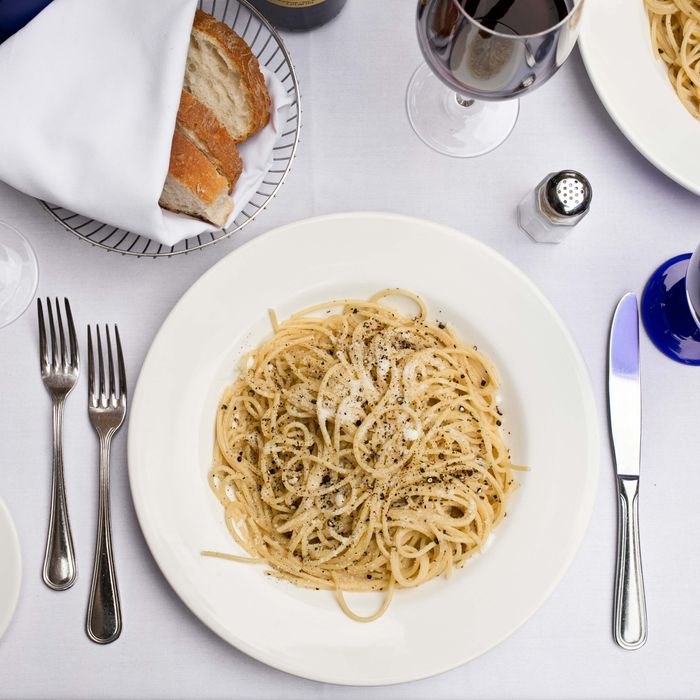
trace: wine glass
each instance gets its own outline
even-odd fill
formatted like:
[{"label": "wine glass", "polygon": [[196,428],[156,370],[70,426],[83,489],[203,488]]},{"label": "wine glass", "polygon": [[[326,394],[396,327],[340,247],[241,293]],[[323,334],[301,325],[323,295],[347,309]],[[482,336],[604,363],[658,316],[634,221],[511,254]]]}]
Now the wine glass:
[{"label": "wine glass", "polygon": [[641,310],[642,320],[648,335],[656,347],[670,358],[678,362],[690,365],[700,365],[700,244],[693,254],[688,253],[679,255],[664,262],[651,276],[646,286],[642,297]]},{"label": "wine glass", "polygon": [[519,110],[518,96],[541,85],[553,75],[568,57],[577,39],[583,0],[418,0],[417,25],[419,44],[426,62],[417,69],[407,88],[407,109],[410,122],[419,137],[437,151],[454,157],[471,157],[485,154],[504,142],[515,125]]},{"label": "wine glass", "polygon": [[10,324],[18,318],[26,309],[34,297],[38,282],[38,265],[35,253],[27,240],[17,230],[5,223],[0,221],[0,328]]}]

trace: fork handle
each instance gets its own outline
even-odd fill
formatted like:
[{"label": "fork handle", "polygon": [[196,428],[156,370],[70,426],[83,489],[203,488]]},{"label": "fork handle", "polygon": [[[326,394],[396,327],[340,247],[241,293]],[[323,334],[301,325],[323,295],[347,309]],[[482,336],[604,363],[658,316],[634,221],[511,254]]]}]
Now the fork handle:
[{"label": "fork handle", "polygon": [[43,581],[52,589],[60,591],[68,589],[75,583],[77,572],[72,537],[68,515],[64,480],[63,459],[63,399],[53,402],[53,458],[51,503],[49,523],[43,568]]},{"label": "fork handle", "polygon": [[111,434],[100,438],[100,465],[98,523],[95,556],[86,625],[86,631],[91,640],[100,644],[106,644],[115,641],[121,633],[122,625],[121,608],[113,557],[109,489],[109,467],[111,438]]},{"label": "fork handle", "polygon": [[627,650],[636,650],[645,644],[647,636],[647,617],[639,537],[638,514],[638,478],[628,478],[617,476],[618,500],[618,544],[614,608],[614,636],[618,645]]}]

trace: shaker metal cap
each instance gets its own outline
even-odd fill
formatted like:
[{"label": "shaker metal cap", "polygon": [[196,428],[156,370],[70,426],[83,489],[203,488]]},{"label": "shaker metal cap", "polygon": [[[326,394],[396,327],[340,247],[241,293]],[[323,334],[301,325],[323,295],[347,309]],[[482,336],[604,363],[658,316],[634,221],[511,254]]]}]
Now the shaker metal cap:
[{"label": "shaker metal cap", "polygon": [[545,187],[544,196],[546,202],[554,212],[565,217],[572,217],[584,214],[588,210],[592,197],[592,188],[586,177],[574,170],[565,170],[552,175],[547,182]]}]

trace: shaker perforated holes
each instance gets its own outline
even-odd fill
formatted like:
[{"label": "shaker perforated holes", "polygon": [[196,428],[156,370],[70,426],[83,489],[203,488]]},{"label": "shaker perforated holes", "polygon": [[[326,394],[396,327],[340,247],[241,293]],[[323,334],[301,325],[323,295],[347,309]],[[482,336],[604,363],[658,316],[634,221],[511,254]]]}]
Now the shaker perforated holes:
[{"label": "shaker perforated holes", "polygon": [[575,171],[568,170],[559,172],[552,176],[547,184],[545,193],[547,202],[554,212],[565,217],[578,215],[589,208],[591,197],[591,188],[587,178]]},{"label": "shaker perforated holes", "polygon": [[573,178],[567,178],[558,183],[556,188],[556,192],[565,209],[572,209],[580,205],[584,199],[583,187],[580,181]]},{"label": "shaker perforated holes", "polygon": [[557,243],[562,241],[572,228],[588,213],[592,197],[592,190],[589,182],[579,171],[565,170],[547,175],[536,187],[534,193],[529,193],[520,203],[518,209],[518,219],[520,227],[538,243]]}]

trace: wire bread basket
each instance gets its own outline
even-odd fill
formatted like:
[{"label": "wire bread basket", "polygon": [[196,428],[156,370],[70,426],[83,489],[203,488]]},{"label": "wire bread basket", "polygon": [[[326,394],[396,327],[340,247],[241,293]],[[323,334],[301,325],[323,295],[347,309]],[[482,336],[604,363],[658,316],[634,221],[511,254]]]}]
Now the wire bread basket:
[{"label": "wire bread basket", "polygon": [[238,231],[248,224],[267,206],[285,180],[296,152],[301,124],[301,108],[298,82],[290,56],[279,34],[261,14],[245,0],[199,0],[198,7],[233,28],[249,45],[261,64],[273,72],[285,88],[292,100],[286,123],[274,147],[272,162],[259,188],[235,220],[227,227],[212,232],[206,231],[169,247],[138,234],[105,224],[46,201],[41,202],[52,217],[67,230],[93,245],[113,252],[140,257],[167,257],[186,253],[212,245]]}]

